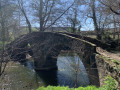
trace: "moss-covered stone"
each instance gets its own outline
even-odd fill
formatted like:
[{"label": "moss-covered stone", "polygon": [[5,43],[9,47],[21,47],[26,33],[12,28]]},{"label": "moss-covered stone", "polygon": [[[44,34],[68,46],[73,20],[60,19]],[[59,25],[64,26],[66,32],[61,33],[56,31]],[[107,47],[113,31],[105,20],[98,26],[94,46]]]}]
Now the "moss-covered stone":
[{"label": "moss-covered stone", "polygon": [[[103,78],[102,79],[106,76],[109,75],[115,79],[117,82],[119,87],[120,85],[120,65],[119,61],[118,61],[114,59],[112,59],[109,57],[103,56],[105,55],[96,54],[96,60],[99,73],[99,78]],[[103,84],[103,80],[101,80],[102,85]]]}]

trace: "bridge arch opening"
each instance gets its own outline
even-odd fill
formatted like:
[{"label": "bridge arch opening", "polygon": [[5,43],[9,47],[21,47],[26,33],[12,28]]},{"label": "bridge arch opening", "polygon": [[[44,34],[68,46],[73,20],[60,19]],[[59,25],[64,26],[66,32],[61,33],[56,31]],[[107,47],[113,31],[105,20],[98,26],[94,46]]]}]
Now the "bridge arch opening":
[{"label": "bridge arch opening", "polygon": [[89,81],[88,75],[86,70],[83,64],[81,59],[80,58],[77,54],[78,53],[76,53],[72,51],[66,51],[62,50],[58,56],[57,60],[58,72],[58,76],[59,74],[58,78],[63,78],[63,81],[58,79],[58,83],[59,82],[61,86],[63,85],[75,87],[80,86],[86,86],[90,84]]},{"label": "bridge arch opening", "polygon": [[[57,60],[61,52],[64,52],[69,51],[73,52],[78,55],[81,60],[83,67],[85,67],[84,70],[85,71],[87,76],[88,76],[89,80],[88,80],[90,85],[94,85],[99,86],[99,79],[98,75],[97,66],[94,66],[93,68],[93,63],[88,62],[90,63],[87,62],[90,60],[86,60],[92,58],[87,56],[87,58],[86,59],[85,54],[83,57],[81,53],[78,53],[69,46],[68,45],[58,44],[60,45],[56,45],[52,48],[48,50],[50,51],[47,52],[49,52],[46,56],[46,62],[52,65],[53,66],[58,67],[57,64],[58,61]],[[94,57],[93,59],[95,59]]]}]

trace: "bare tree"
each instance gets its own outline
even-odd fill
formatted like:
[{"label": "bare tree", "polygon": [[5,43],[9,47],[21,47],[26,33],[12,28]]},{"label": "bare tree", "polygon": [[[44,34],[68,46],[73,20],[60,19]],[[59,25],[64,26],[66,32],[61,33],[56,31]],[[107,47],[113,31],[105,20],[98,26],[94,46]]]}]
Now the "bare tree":
[{"label": "bare tree", "polygon": [[19,9],[20,9],[25,18],[26,22],[28,26],[29,33],[31,33],[32,29],[31,28],[31,24],[29,19],[26,13],[23,0],[17,0],[18,2]]},{"label": "bare tree", "polygon": [[108,7],[106,8],[108,8],[114,13],[118,15],[120,15],[120,11],[119,13],[120,7],[120,1],[118,0],[100,0],[100,2],[104,5]]},{"label": "bare tree", "polygon": [[63,8],[62,11],[60,7],[64,7],[61,5],[62,4],[60,0],[44,0],[46,1],[40,0],[33,0],[32,4],[32,8],[33,8],[35,14],[34,15],[37,20],[38,24],[39,22],[39,28],[40,26],[39,31],[45,31],[43,30],[47,29],[56,23],[56,21],[62,17],[69,9],[73,6],[74,2],[69,6],[68,6],[66,10],[65,7],[63,11]]},{"label": "bare tree", "polygon": [[9,37],[7,36],[9,36],[8,32],[9,22],[13,16],[13,13],[15,9],[11,4],[11,1],[7,0],[0,0],[0,24],[1,36],[2,46],[2,50],[0,52],[1,52],[0,57],[0,74],[1,76],[4,71],[7,64],[7,61],[5,61],[5,56],[4,58],[5,54],[5,43]]},{"label": "bare tree", "polygon": [[78,9],[80,8],[74,7],[73,6],[72,10],[68,10],[73,13],[71,14],[73,15],[69,14],[68,17],[69,18],[67,18],[71,25],[72,33],[75,33],[77,29],[78,30],[80,31],[81,27],[80,18],[80,16],[78,20]]},{"label": "bare tree", "polygon": [[92,0],[92,7],[91,5],[92,13],[92,17],[94,25],[95,30],[97,34],[97,38],[100,39],[99,32],[99,30],[97,22],[96,12],[95,8],[96,8],[95,4],[95,0]]},{"label": "bare tree", "polygon": [[[117,22],[118,23],[120,22],[118,20],[120,19],[116,19],[120,14],[119,10],[120,12],[120,1],[118,0],[99,0],[101,4],[102,4],[106,7],[104,7],[107,13],[111,14],[113,18],[113,19],[110,20],[113,21],[109,24],[113,24],[114,29],[113,34],[113,39],[115,39],[116,34],[116,30],[117,30],[119,26],[117,26]],[[118,39],[119,37],[119,31],[118,33]],[[112,27],[111,26],[111,28],[112,28]]]},{"label": "bare tree", "polygon": [[[94,31],[95,31],[98,39],[101,39],[100,32],[99,23],[98,25],[98,21],[97,17],[98,19],[98,14],[97,7],[98,7],[96,3],[98,2],[95,0],[82,0],[85,2],[80,3],[80,5],[83,4],[85,8],[85,10],[83,10],[84,15],[84,19],[85,17],[87,21],[87,19],[92,19],[94,27]],[[79,2],[80,2],[80,1],[79,0]]]},{"label": "bare tree", "polygon": [[40,26],[39,31],[44,31],[44,29],[46,26],[46,25],[50,19],[52,14],[53,14],[53,8],[54,10],[56,0],[51,0],[53,1],[48,0],[42,1],[44,0],[33,0],[32,5],[32,7],[35,12],[34,16],[35,14],[35,17],[39,23]]}]

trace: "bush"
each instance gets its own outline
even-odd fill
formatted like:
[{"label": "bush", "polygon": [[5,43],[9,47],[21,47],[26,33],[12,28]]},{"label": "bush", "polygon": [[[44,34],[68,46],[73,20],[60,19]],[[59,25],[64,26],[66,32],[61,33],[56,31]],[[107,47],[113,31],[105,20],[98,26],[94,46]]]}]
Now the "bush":
[{"label": "bush", "polygon": [[104,34],[102,36],[102,40],[103,42],[107,42],[107,43],[111,42],[112,38],[110,37],[110,33],[108,32],[104,32]]},{"label": "bush", "polygon": [[110,76],[106,76],[108,77],[105,77],[105,82],[104,80],[105,85],[103,87],[104,90],[117,90],[115,88],[116,84],[114,79]]}]

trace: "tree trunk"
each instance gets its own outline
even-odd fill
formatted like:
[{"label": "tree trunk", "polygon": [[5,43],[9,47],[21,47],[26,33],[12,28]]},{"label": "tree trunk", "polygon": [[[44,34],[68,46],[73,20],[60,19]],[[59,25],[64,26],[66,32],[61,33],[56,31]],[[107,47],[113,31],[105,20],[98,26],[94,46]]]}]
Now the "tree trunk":
[{"label": "tree trunk", "polygon": [[115,35],[116,31],[116,26],[115,17],[113,15],[114,24],[114,28],[113,35],[113,39],[115,39],[116,33]]},{"label": "tree trunk", "polygon": [[43,28],[43,0],[40,0],[40,9],[39,13],[40,17],[39,20],[40,18],[40,31],[41,31],[45,30]]},{"label": "tree trunk", "polygon": [[21,10],[25,17],[26,21],[26,22],[28,26],[29,33],[33,32],[32,31],[30,22],[24,10],[25,9],[21,9]]},{"label": "tree trunk", "polygon": [[75,33],[76,31],[75,25],[73,25],[72,29],[72,33]]},{"label": "tree trunk", "polygon": [[26,22],[28,26],[29,33],[31,33],[31,29],[32,31],[31,26],[31,25],[29,20],[24,9],[23,4],[23,0],[18,0],[19,7],[24,16],[26,20]]},{"label": "tree trunk", "polygon": [[2,31],[2,37],[1,35],[2,39],[2,50],[0,63],[0,74],[1,76],[3,72],[2,67],[3,62],[4,58],[4,54],[5,46],[5,25],[4,21],[5,22],[3,17],[1,21]]},{"label": "tree trunk", "polygon": [[119,23],[118,35],[118,41],[120,38],[120,34],[119,36],[120,32],[120,25]]},{"label": "tree trunk", "polygon": [[92,17],[94,25],[94,28],[97,35],[97,39],[101,39],[100,31],[98,27],[96,15],[95,6],[95,0],[93,0],[92,3],[92,12],[93,16]]}]

